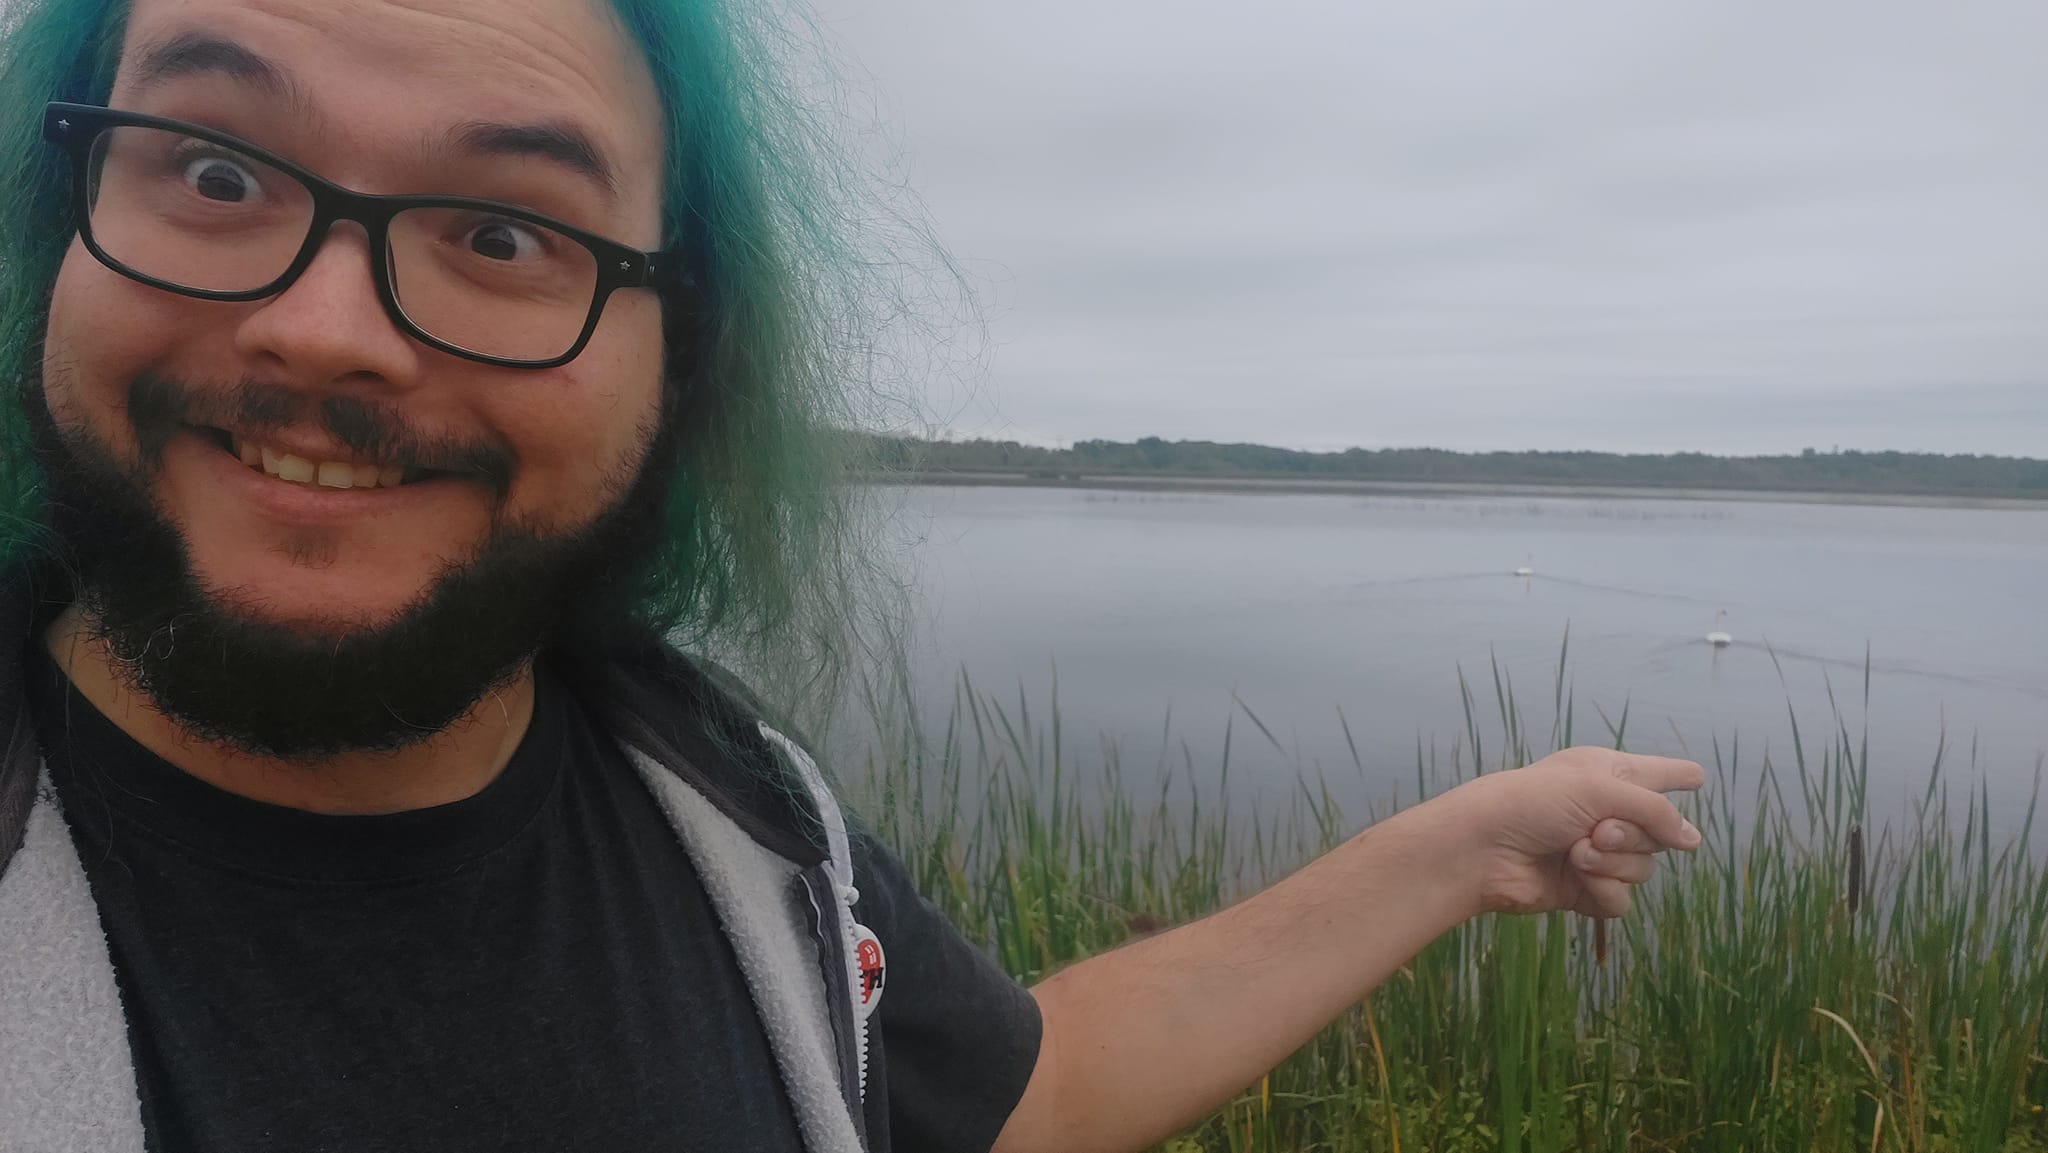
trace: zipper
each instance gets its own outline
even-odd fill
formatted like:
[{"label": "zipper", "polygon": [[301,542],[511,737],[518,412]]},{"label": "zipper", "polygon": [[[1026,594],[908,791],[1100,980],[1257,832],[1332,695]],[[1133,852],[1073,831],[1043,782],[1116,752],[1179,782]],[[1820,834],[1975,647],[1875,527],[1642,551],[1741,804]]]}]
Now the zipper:
[{"label": "zipper", "polygon": [[845,965],[841,948],[837,944],[843,934],[826,923],[831,914],[832,880],[824,867],[805,869],[794,879],[809,907],[811,936],[817,952],[818,970],[826,997],[843,1100],[864,1149],[868,1147],[863,1078],[858,1047],[858,1014],[843,976]]},{"label": "zipper", "polygon": [[[761,735],[779,752],[804,782],[811,795],[826,836],[831,885],[840,907],[831,910],[830,920],[836,924],[838,940],[837,952],[844,975],[840,990],[849,1004],[856,1054],[858,1092],[861,1100],[865,1099],[868,1059],[868,1017],[852,1007],[863,980],[857,958],[859,935],[854,909],[860,897],[854,881],[849,842],[842,814],[814,760],[799,746],[765,722],[756,722]],[[827,916],[812,893],[814,909],[822,920]]]}]

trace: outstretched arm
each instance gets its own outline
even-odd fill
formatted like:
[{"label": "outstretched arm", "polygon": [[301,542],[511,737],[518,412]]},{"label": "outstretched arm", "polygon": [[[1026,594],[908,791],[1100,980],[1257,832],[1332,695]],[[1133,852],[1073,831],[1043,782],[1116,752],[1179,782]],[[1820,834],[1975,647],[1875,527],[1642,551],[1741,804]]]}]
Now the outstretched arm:
[{"label": "outstretched arm", "polygon": [[1630,885],[1648,879],[1656,850],[1696,848],[1700,836],[1661,793],[1699,788],[1703,772],[1694,762],[1575,748],[1520,770],[1490,774],[1380,822],[1285,880],[1208,918],[1076,964],[1032,988],[1045,1024],[1040,1055],[1023,1096],[996,1143],[998,1153],[1140,1150],[1184,1127],[1266,1072],[1440,935],[1476,913],[1569,909],[1607,918],[1627,911]]}]

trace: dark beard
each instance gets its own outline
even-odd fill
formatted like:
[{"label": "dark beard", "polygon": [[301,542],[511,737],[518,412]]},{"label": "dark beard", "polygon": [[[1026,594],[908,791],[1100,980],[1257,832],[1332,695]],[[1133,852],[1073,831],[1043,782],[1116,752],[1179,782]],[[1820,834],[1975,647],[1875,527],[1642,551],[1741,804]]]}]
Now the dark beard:
[{"label": "dark beard", "polygon": [[[48,410],[39,378],[22,391],[65,581],[134,687],[194,736],[263,756],[310,762],[346,752],[396,750],[435,736],[489,692],[513,680],[543,648],[596,645],[629,623],[637,583],[655,548],[670,468],[653,462],[610,489],[618,494],[606,511],[583,529],[545,534],[498,517],[477,556],[450,568],[394,619],[379,625],[319,630],[275,624],[204,588],[193,574],[186,541],[148,496],[165,441],[197,417],[232,414],[244,432],[311,423],[362,454],[472,472],[501,498],[514,462],[491,445],[433,443],[411,436],[390,410],[333,396],[316,404],[289,390],[255,384],[200,390],[155,376],[132,382],[127,410],[143,460],[124,465],[86,429],[60,429]],[[645,460],[663,463],[668,436],[657,431]]]}]

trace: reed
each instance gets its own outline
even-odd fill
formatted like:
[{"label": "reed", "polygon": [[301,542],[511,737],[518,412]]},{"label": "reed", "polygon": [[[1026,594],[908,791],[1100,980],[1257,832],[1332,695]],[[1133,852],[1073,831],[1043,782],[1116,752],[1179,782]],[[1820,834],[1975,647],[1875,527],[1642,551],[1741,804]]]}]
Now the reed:
[{"label": "reed", "polygon": [[[1818,740],[1793,727],[1789,762],[1715,740],[1708,751],[1709,787],[1682,803],[1707,840],[1697,855],[1674,858],[1596,948],[1594,926],[1571,916],[1480,918],[1445,936],[1271,1073],[1164,1149],[1186,1151],[1398,1150],[1994,1151],[2048,1149],[2048,875],[2030,839],[2041,768],[2017,835],[1992,837],[1992,789],[1974,763],[1960,776],[1938,755],[1915,805],[1901,813],[1868,812],[1869,749],[1835,710]],[[1207,913],[1295,867],[1381,815],[1342,812],[1320,772],[1291,763],[1269,727],[1242,701],[1227,721],[1217,788],[1200,790],[1188,748],[1153,767],[1145,796],[1130,787],[1114,741],[1101,741],[1081,787],[1054,697],[1043,708],[996,699],[963,675],[944,723],[927,727],[908,709],[876,710],[879,736],[852,794],[863,820],[904,858],[926,895],[1024,982],[1138,936]],[[1461,675],[1466,727],[1442,760],[1418,743],[1413,775],[1418,796],[1575,742],[1568,659],[1559,656],[1550,731],[1537,749],[1508,675],[1491,668],[1491,702]],[[1282,806],[1233,803],[1229,781],[1251,743],[1264,782],[1280,777],[1293,790]],[[1605,743],[1625,743],[1627,710],[1603,725]]]}]

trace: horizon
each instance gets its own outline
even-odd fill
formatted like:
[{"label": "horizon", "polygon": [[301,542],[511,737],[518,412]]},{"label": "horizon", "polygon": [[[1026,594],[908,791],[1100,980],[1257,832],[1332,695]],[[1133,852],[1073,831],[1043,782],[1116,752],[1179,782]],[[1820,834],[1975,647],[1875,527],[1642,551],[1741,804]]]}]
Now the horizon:
[{"label": "horizon", "polygon": [[[1721,452],[1690,450],[1651,451],[1577,448],[1457,449],[1432,444],[1350,445],[1340,448],[1306,448],[1258,441],[1222,440],[1212,437],[1157,437],[1167,443],[1194,444],[1272,449],[1315,455],[1340,455],[1349,451],[1374,452],[1438,452],[1469,456],[1498,455],[1595,455],[1665,457],[1696,456],[1725,459],[1770,459],[1799,458],[1810,452],[1816,456],[1851,455],[1875,456],[1888,455],[1992,459],[2048,463],[2048,456],[1987,452],[1948,452],[1850,446],[1805,446],[1790,452]],[[1054,444],[984,433],[960,434],[941,429],[938,435],[882,431],[870,435],[952,444],[1005,443],[1052,451],[1070,451],[1075,444],[1092,441],[1130,445],[1154,437],[1144,436],[1128,439],[1085,437]]]}]

